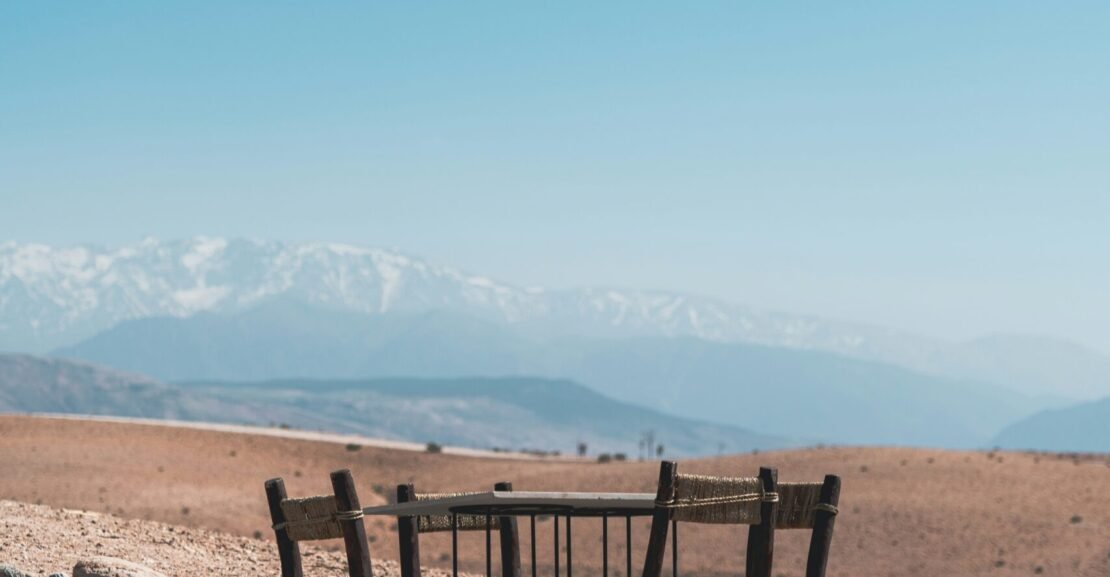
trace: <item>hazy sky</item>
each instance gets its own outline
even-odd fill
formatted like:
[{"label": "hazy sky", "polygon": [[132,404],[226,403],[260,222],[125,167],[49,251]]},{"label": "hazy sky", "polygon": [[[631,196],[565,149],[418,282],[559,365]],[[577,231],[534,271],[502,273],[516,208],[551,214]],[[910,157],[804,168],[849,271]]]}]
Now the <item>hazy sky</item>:
[{"label": "hazy sky", "polygon": [[388,246],[523,285],[604,285],[696,291],[755,306],[861,320],[958,339],[995,331],[1058,334],[1110,349],[1110,2],[960,2],[668,3],[401,3],[391,8],[336,3],[144,2],[4,2],[0,12],[0,240],[122,244],[150,235],[173,239],[201,233],[291,240],[318,239]]}]

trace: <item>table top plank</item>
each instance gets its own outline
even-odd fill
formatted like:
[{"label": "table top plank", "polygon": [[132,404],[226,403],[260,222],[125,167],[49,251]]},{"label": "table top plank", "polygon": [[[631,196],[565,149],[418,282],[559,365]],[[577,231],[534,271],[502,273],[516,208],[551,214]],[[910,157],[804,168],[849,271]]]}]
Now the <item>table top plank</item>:
[{"label": "table top plank", "polygon": [[493,491],[432,500],[416,501],[364,508],[364,515],[379,516],[447,515],[455,511],[475,512],[485,509],[511,515],[514,510],[524,512],[538,510],[561,510],[591,514],[599,514],[609,511],[616,513],[649,513],[655,508],[655,495],[651,493],[544,492],[524,491]]}]

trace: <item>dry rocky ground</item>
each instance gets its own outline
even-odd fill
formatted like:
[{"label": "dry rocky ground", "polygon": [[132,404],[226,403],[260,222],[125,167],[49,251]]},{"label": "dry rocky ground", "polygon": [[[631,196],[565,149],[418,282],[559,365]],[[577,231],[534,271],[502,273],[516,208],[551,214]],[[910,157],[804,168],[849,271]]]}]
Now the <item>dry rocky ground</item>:
[{"label": "dry rocky ground", "polygon": [[[200,529],[188,528],[155,522],[121,518],[107,514],[26,504],[10,501],[0,501],[0,559],[30,575],[61,573],[69,574],[76,563],[100,557],[111,557],[124,559],[172,576],[204,574],[238,576],[279,575],[280,569],[275,548],[268,542]],[[345,558],[340,553],[307,546],[303,549],[305,570],[314,575],[345,575]],[[386,577],[400,575],[395,562],[377,562],[374,574]]]},{"label": "dry rocky ground", "polygon": [[[278,574],[262,485],[264,479],[282,475],[292,496],[330,493],[329,471],[351,468],[364,505],[379,504],[398,482],[413,482],[423,491],[488,489],[497,480],[511,480],[518,490],[581,490],[654,491],[657,463],[598,464],[562,461],[519,461],[435,454],[233,433],[126,424],[0,416],[0,498],[15,501],[0,508],[0,559],[41,573],[67,569],[78,553],[122,556],[171,574],[190,572]],[[839,473],[844,481],[829,576],[1044,575],[1110,577],[1110,457],[948,451],[889,448],[824,448],[682,461],[679,471],[750,476],[762,465],[779,467],[780,480],[820,480],[825,473]],[[707,575],[742,574],[744,531],[735,527],[683,526],[681,573]],[[601,558],[598,521],[575,522],[574,547],[575,575],[596,574]],[[776,576],[800,576],[803,572],[807,534],[781,531],[776,542]],[[378,559],[396,559],[395,524],[387,519],[368,520],[372,554]],[[343,562],[334,545],[310,549],[308,575],[340,574]],[[421,539],[424,564],[444,568],[450,537],[434,534]],[[481,571],[484,540],[477,534],[462,536],[464,570]],[[550,575],[550,524],[540,523],[540,573]],[[634,524],[634,565],[641,565],[646,522]],[[623,538],[612,540],[609,559],[624,560]],[[92,516],[58,508],[85,510],[112,514]],[[521,532],[527,566],[528,534]],[[622,565],[612,576],[625,577]]]}]

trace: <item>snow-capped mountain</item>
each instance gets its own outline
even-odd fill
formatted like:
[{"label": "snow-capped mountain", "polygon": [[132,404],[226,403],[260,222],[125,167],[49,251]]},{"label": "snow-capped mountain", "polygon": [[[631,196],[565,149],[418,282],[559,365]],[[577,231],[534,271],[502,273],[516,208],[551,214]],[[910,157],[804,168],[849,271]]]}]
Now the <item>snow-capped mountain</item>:
[{"label": "snow-capped mountain", "polygon": [[306,304],[373,315],[445,310],[548,333],[600,336],[689,336],[718,341],[740,341],[808,348],[850,349],[862,346],[874,330],[800,316],[759,312],[707,298],[658,292],[603,289],[564,290],[524,289],[387,250],[332,243],[290,243],[199,237],[190,240],[162,242],[151,238],[130,246],[108,249],[91,246],[62,247],[8,242],[0,246],[0,348],[33,353],[71,344],[127,320],[159,316],[186,317],[202,311],[220,312],[242,310],[273,299],[291,299]]},{"label": "snow-capped mountain", "polygon": [[1074,343],[1041,338],[1002,336],[959,344],[872,326],[792,314],[760,311],[715,299],[667,292],[591,288],[571,290],[524,288],[408,256],[397,251],[332,243],[291,243],[198,237],[180,241],[147,240],[119,248],[87,246],[60,247],[9,242],[0,244],[0,350],[40,353],[74,345],[126,322],[157,317],[187,318],[202,313],[238,313],[266,306],[272,311],[287,304],[318,311],[384,318],[430,312],[456,314],[511,329],[514,334],[541,337],[689,337],[724,343],[744,343],[830,352],[858,359],[892,364],[939,376],[998,383],[1027,394],[1079,398],[1110,394],[1110,359]]}]

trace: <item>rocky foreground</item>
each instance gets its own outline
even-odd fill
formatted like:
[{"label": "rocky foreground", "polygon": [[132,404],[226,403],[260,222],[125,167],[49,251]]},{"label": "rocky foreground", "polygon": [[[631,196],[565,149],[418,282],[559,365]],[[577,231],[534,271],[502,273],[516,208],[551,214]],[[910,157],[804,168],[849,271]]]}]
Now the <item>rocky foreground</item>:
[{"label": "rocky foreground", "polygon": [[[204,574],[251,577],[280,574],[280,566],[273,539],[254,539],[148,521],[122,519],[112,515],[34,505],[11,501],[0,501],[0,564],[17,569],[28,576],[59,574],[77,577],[148,577]],[[323,575],[346,575],[346,561],[342,553],[322,550],[311,545],[302,545],[303,561],[306,574]],[[389,561],[374,561],[374,576],[393,577],[400,575],[397,563]]]}]

